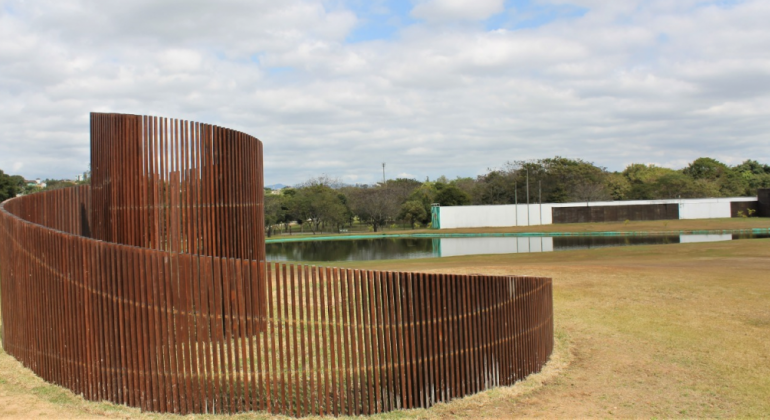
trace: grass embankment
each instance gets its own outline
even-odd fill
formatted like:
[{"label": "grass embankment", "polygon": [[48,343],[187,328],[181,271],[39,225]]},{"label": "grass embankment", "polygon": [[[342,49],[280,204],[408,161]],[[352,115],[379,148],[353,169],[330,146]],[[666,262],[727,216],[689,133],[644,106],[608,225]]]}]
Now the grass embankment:
[{"label": "grass embankment", "polygon": [[383,232],[330,233],[309,233],[289,235],[279,235],[267,239],[268,242],[277,241],[285,241],[293,239],[324,238],[344,239],[350,237],[357,237],[366,236],[379,237],[395,235],[430,234],[483,234],[506,233],[580,233],[603,232],[643,232],[660,233],[664,232],[681,233],[712,231],[755,229],[770,229],[770,218],[724,218],[719,219],[639,221],[600,223],[583,223],[509,227],[470,228],[452,229],[424,229],[390,230]]},{"label": "grass embankment", "polygon": [[[554,279],[555,314],[558,349],[546,371],[510,388],[502,388],[424,410],[388,414],[383,417],[564,417],[761,417],[770,413],[770,300],[770,239],[723,242],[610,248],[555,253],[457,257],[444,259],[356,262],[345,264],[359,268],[550,276]],[[62,417],[173,417],[143,414],[134,409],[86,402],[67,391],[43,382],[5,353],[0,353],[0,416],[29,417],[43,415]]]}]

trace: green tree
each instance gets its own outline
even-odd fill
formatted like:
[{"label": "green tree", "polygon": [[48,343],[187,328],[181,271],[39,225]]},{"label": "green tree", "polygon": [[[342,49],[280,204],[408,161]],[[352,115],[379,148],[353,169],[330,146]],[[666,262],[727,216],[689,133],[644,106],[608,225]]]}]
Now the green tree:
[{"label": "green tree", "polygon": [[306,196],[298,193],[299,189],[293,188],[286,188],[282,190],[283,201],[282,199],[282,206],[285,212],[285,227],[291,234],[290,223],[291,221],[295,221],[300,225],[301,231],[304,231],[304,223],[307,219],[307,207]]},{"label": "green tree", "polygon": [[665,176],[675,177],[675,175],[682,173],[672,169],[660,167],[653,165],[638,164],[634,163],[627,166],[622,174],[628,180],[630,187],[626,194],[626,199],[635,200],[647,200],[659,198],[659,194],[656,186],[659,179]]},{"label": "green tree", "polygon": [[729,168],[724,164],[714,159],[707,157],[701,157],[692,162],[686,167],[684,168],[682,172],[694,179],[704,179],[714,181],[723,176],[729,171]]},{"label": "green tree", "polygon": [[635,163],[627,166],[623,172],[623,174],[632,185],[641,184],[652,184],[658,180],[662,176],[676,172],[675,170],[667,168],[659,167],[655,165],[648,165]]},{"label": "green tree", "polygon": [[[5,174],[1,169],[0,172],[0,203],[8,199],[15,197],[21,190],[23,183],[23,178],[17,176],[13,176]],[[19,178],[21,178],[21,185],[19,182]]]},{"label": "green tree", "polygon": [[[737,196],[746,195],[750,189],[750,182],[746,177],[742,176],[741,171],[729,167],[725,164],[714,159],[706,157],[702,157],[695,160],[682,170],[683,173],[689,176],[696,181],[714,184],[715,188],[708,188],[709,191],[716,190],[715,196]],[[753,195],[754,192],[747,195]],[[710,194],[715,194],[711,191]]]},{"label": "green tree", "polygon": [[426,181],[413,191],[408,197],[407,202],[414,201],[412,202],[420,203],[423,208],[423,212],[412,213],[415,214],[425,214],[424,218],[416,220],[415,221],[423,225],[430,223],[431,211],[431,206],[435,201],[434,199],[437,192],[436,190],[435,183]]},{"label": "green tree", "polygon": [[733,168],[736,172],[743,173],[747,172],[751,174],[756,175],[770,174],[770,165],[760,163],[755,160],[747,160]]},{"label": "green tree", "polygon": [[515,173],[497,170],[492,170],[485,175],[480,176],[478,180],[475,192],[476,197],[475,204],[513,204],[515,201],[515,186],[516,180]]},{"label": "green tree", "polygon": [[742,163],[734,167],[733,171],[744,180],[745,189],[742,195],[747,196],[753,196],[757,194],[757,189],[764,188],[770,188],[770,165],[760,163],[754,160],[747,160]]},{"label": "green tree", "polygon": [[436,203],[438,203],[442,206],[459,206],[471,204],[471,199],[469,195],[453,184],[444,184],[436,182],[436,188],[437,192],[434,199]]},{"label": "green tree", "polygon": [[472,204],[481,204],[477,198],[478,183],[477,179],[469,177],[459,177],[449,182],[458,188],[466,193],[471,199]]},{"label": "green tree", "polygon": [[514,161],[506,163],[507,172],[513,175],[520,203],[526,203],[527,187],[527,178],[529,178],[529,202],[534,203],[541,199],[545,202],[596,201],[612,198],[606,187],[606,169],[580,159],[572,159],[556,156],[557,157],[527,161]]},{"label": "green tree", "polygon": [[580,159],[570,159],[557,156],[551,159],[544,159],[539,162],[544,168],[545,178],[541,181],[553,186],[551,202],[557,202],[566,194],[566,201],[599,201],[611,198],[605,187],[605,168],[595,166],[594,164]]},{"label": "green tree", "polygon": [[318,232],[319,228],[322,224],[339,227],[346,221],[347,209],[337,192],[328,186],[320,183],[315,184],[311,183],[296,189],[287,203],[288,213],[301,224],[305,222],[310,222],[314,233]]},{"label": "green tree", "polygon": [[423,203],[417,200],[406,201],[401,207],[398,218],[407,222],[414,228],[414,224],[424,224],[429,217],[429,215],[426,211]]},{"label": "green tree", "polygon": [[272,230],[273,226],[284,221],[285,217],[285,208],[282,201],[282,195],[272,194],[266,194],[264,197],[264,221],[268,236],[272,236]]},{"label": "green tree", "polygon": [[752,196],[756,194],[756,190],[751,191],[749,180],[745,179],[740,173],[730,168],[728,168],[724,175],[717,179],[716,183],[719,190],[719,196],[727,197],[746,196]]},{"label": "green tree", "polygon": [[652,185],[652,199],[659,199],[690,198],[700,198],[714,196],[718,195],[718,190],[715,183],[702,180],[694,180],[683,173],[678,171],[674,171],[661,177]]},{"label": "green tree", "polygon": [[606,174],[605,183],[606,189],[612,200],[626,200],[631,187],[631,183],[622,173],[614,172]]}]

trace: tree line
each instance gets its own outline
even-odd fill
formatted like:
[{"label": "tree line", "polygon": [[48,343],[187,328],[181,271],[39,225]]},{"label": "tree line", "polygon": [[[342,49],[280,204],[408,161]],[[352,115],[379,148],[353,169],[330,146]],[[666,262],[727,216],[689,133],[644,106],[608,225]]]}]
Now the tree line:
[{"label": "tree line", "polygon": [[[325,176],[314,178],[293,187],[275,191],[266,190],[264,205],[267,234],[290,230],[293,225],[306,232],[336,232],[362,225],[375,232],[397,223],[415,228],[430,226],[432,204],[444,206],[467,205],[580,202],[596,201],[745,196],[754,196],[758,188],[770,188],[770,166],[750,159],[738,165],[730,166],[711,158],[703,157],[678,170],[643,164],[631,164],[622,171],[610,171],[591,162],[557,156],[553,158],[510,161],[475,178],[467,177],[450,180],[443,176],[435,180],[422,182],[412,179],[392,179],[372,185],[346,185],[335,179]],[[0,201],[41,189],[26,186],[21,176],[7,175],[0,170]],[[46,180],[46,190],[72,185],[68,181]],[[87,172],[84,182],[89,182]]]},{"label": "tree line", "polygon": [[736,166],[730,166],[711,158],[705,157],[697,159],[684,168],[678,170],[643,164],[631,164],[622,171],[609,171],[605,168],[580,159],[557,157],[544,159],[509,161],[500,169],[489,169],[485,175],[449,180],[443,176],[434,181],[419,182],[413,179],[392,179],[373,185],[343,185],[337,180],[327,177],[314,178],[292,188],[285,188],[276,194],[269,190],[265,197],[265,224],[270,231],[277,225],[288,230],[288,223],[298,223],[306,231],[338,231],[357,222],[369,225],[371,230],[376,231],[391,224],[400,223],[414,228],[429,226],[431,219],[431,206],[436,203],[442,206],[471,205],[576,202],[741,196],[755,196],[757,188],[770,188],[770,165],[748,160]]}]

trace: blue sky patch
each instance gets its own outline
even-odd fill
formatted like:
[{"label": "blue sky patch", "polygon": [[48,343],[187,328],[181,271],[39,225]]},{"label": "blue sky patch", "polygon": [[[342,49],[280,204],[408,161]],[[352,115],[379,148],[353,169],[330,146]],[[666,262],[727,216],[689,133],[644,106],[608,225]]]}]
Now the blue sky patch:
[{"label": "blue sky patch", "polygon": [[267,73],[271,75],[282,75],[294,71],[294,68],[289,66],[283,66],[281,67],[270,67],[266,68]]},{"label": "blue sky patch", "polygon": [[714,0],[712,1],[706,1],[698,3],[697,7],[703,7],[716,6],[720,8],[728,9],[741,4],[745,3],[745,0]]},{"label": "blue sky patch", "polygon": [[[356,14],[361,23],[346,39],[347,43],[352,43],[379,40],[391,40],[397,37],[399,32],[404,28],[414,24],[419,21],[409,15],[415,4],[409,0],[396,0],[376,1],[350,0],[344,5]],[[504,12],[496,14],[485,21],[484,25],[487,30],[506,29],[510,30],[536,28],[558,20],[582,17],[588,12],[587,8],[565,3],[554,3],[546,4],[538,3],[533,0],[506,0]]]},{"label": "blue sky patch", "polygon": [[355,13],[361,22],[360,26],[352,31],[352,33],[347,37],[346,41],[350,43],[362,42],[376,40],[390,40],[395,38],[400,30],[416,22],[410,15],[413,5],[410,0],[372,1],[357,1],[349,2],[346,6]]},{"label": "blue sky patch", "polygon": [[7,3],[3,5],[3,13],[11,16],[16,16],[19,14],[18,13],[11,4]]},{"label": "blue sky patch", "polygon": [[590,9],[564,3],[560,3],[540,4],[530,0],[508,0],[506,3],[506,8],[505,12],[494,16],[487,20],[486,24],[487,30],[504,29],[528,29],[540,27],[561,19],[579,18],[585,15]]}]

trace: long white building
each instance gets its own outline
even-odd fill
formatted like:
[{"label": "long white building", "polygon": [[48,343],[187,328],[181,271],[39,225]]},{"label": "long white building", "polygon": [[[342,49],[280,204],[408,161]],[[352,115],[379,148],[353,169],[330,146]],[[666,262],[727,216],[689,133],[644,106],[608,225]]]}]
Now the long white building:
[{"label": "long white building", "polygon": [[741,211],[745,213],[750,209],[757,210],[758,197],[733,197],[727,198],[684,199],[623,201],[555,203],[503,205],[453,206],[434,206],[432,212],[433,227],[440,229],[547,225],[557,223],[592,222],[635,220],[700,219],[737,217]]}]

